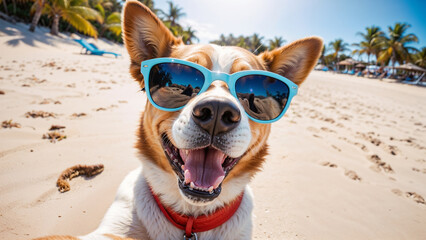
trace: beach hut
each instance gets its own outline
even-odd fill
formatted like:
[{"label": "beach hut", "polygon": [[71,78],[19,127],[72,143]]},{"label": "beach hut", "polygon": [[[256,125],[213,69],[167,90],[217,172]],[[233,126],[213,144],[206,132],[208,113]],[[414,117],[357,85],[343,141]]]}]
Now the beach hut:
[{"label": "beach hut", "polygon": [[405,70],[403,71],[410,72],[415,72],[417,76],[416,76],[412,74],[406,74],[403,76],[401,76],[397,79],[404,80],[405,80],[404,83],[408,83],[419,84],[425,76],[426,74],[426,69],[420,67],[411,63],[407,63],[402,65],[394,67],[394,69]]},{"label": "beach hut", "polygon": [[348,70],[349,66],[353,66],[358,63],[359,63],[359,62],[351,58],[348,58],[344,60],[337,63],[337,65],[341,66],[345,66],[345,71],[341,72],[344,73],[348,73]]},{"label": "beach hut", "polygon": [[399,66],[393,67],[396,69],[404,70],[408,71],[421,72],[426,72],[426,69],[420,67],[411,63],[407,63]]}]

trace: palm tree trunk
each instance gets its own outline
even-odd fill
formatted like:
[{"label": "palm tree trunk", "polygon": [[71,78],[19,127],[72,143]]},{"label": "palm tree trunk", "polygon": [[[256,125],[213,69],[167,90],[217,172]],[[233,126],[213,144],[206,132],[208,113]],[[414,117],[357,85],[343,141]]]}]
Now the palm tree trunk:
[{"label": "palm tree trunk", "polygon": [[3,2],[4,10],[7,16],[8,15],[9,15],[7,7],[6,0],[1,1]]},{"label": "palm tree trunk", "polygon": [[45,0],[42,0],[40,5],[40,1],[37,1],[36,10],[35,14],[34,15],[30,26],[29,31],[34,32],[39,20],[41,16],[43,7],[45,2]]},{"label": "palm tree trunk", "polygon": [[13,15],[17,14],[16,13],[16,0],[12,0],[13,11]]},{"label": "palm tree trunk", "polygon": [[106,29],[103,25],[101,28],[100,34],[99,32],[99,37],[103,37],[104,33],[105,33]]},{"label": "palm tree trunk", "polygon": [[53,18],[52,26],[51,29],[50,33],[53,35],[58,35],[59,31],[58,32],[59,22],[59,18],[60,18],[59,14],[55,14]]}]

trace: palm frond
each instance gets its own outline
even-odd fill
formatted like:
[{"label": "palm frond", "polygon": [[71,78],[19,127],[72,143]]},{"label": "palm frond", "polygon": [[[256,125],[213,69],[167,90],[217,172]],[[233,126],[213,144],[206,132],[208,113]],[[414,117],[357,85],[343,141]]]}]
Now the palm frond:
[{"label": "palm frond", "polygon": [[87,0],[69,0],[69,5],[72,6],[88,6],[88,4]]},{"label": "palm frond", "polygon": [[79,14],[73,11],[65,10],[63,13],[62,17],[68,22],[76,29],[81,32],[90,36],[97,38],[97,32],[95,28],[89,21],[85,19]]},{"label": "palm frond", "polygon": [[103,19],[99,12],[91,8],[82,6],[72,6],[67,9],[67,12],[72,12],[79,15],[83,18],[87,20],[95,20],[99,22],[99,23],[103,23]]},{"label": "palm frond", "polygon": [[121,23],[110,23],[112,24],[107,24],[106,23],[105,28],[113,33],[118,36],[120,36],[121,32],[122,32]]},{"label": "palm frond", "polygon": [[56,6],[62,8],[62,9],[66,9],[69,5],[69,0],[53,0],[52,6]]},{"label": "palm frond", "polygon": [[100,4],[98,3],[94,8],[99,12],[103,20],[104,18],[105,20],[105,12],[104,7]]},{"label": "palm frond", "polygon": [[121,14],[118,12],[114,12],[110,14],[107,18],[105,22],[108,24],[117,23],[121,23]]}]

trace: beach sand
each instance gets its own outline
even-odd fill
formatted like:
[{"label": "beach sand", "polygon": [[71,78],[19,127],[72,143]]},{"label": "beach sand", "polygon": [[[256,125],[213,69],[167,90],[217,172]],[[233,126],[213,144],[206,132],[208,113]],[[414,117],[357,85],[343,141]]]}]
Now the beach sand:
[{"label": "beach sand", "polygon": [[[262,172],[258,173],[251,184],[255,197],[255,218],[253,239],[426,239],[426,88],[357,77],[320,72],[313,72],[301,87],[285,117],[273,125],[269,140],[270,152]],[[0,121],[10,120],[20,124],[20,128],[0,128],[0,239],[26,239],[53,234],[82,235],[95,230],[113,199],[118,186],[126,174],[140,164],[134,148],[136,129],[147,98],[128,74],[129,60],[124,47],[101,40],[94,41],[100,48],[120,53],[123,57],[79,55],[80,47],[65,35],[60,38],[50,36],[47,29],[38,29],[33,35],[24,24],[10,24],[0,19]],[[101,164],[105,165],[104,173],[91,178],[78,177],[72,180],[70,192],[60,193],[56,187],[56,179],[63,170],[77,164]],[[49,131],[50,125],[63,125],[66,138],[55,143],[41,137]],[[55,115],[36,118],[26,117],[26,112],[43,111]]]}]

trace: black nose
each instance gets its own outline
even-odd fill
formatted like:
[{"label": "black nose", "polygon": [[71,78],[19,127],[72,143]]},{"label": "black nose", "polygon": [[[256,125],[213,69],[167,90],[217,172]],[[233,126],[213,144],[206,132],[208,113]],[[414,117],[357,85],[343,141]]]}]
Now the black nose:
[{"label": "black nose", "polygon": [[237,106],[233,103],[229,101],[211,98],[205,98],[196,104],[196,105],[193,109],[192,118],[196,124],[206,131],[211,135],[215,135],[233,130],[236,126],[237,127],[241,119],[241,114]]}]

